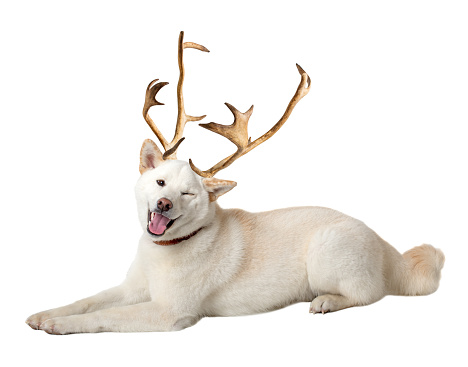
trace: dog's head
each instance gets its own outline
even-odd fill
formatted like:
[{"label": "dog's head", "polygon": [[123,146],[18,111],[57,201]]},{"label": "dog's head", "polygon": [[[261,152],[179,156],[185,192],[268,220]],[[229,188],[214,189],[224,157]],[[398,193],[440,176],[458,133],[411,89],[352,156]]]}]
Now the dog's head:
[{"label": "dog's head", "polygon": [[161,152],[153,141],[148,139],[144,141],[140,155],[140,170],[141,176],[136,185],[136,194],[139,218],[143,228],[154,240],[169,240],[186,236],[207,225],[211,220],[214,214],[214,203],[216,199],[236,186],[236,182],[211,178],[202,178],[193,171],[188,163],[180,160],[164,160]]},{"label": "dog's head", "polygon": [[234,122],[228,126],[211,122],[200,126],[225,137],[237,147],[236,151],[205,171],[198,169],[190,159],[188,163],[175,160],[178,147],[184,139],[183,133],[186,122],[202,120],[205,116],[192,116],[185,113],[183,90],[185,71],[183,60],[184,49],[191,48],[208,53],[208,48],[193,42],[184,42],[184,31],[179,34],[178,50],[179,80],[177,87],[177,98],[178,112],[175,133],[172,140],[167,140],[163,135],[149,115],[150,107],[164,105],[156,99],[157,94],[167,83],[155,79],[147,86],[143,111],[143,117],[157,137],[165,151],[163,156],[153,141],[147,139],[143,144],[140,157],[140,171],[142,175],[136,188],[139,216],[142,226],[152,238],[159,238],[160,242],[189,236],[208,224],[214,216],[216,199],[236,186],[235,182],[212,178],[216,173],[232,164],[236,160],[273,136],[283,125],[289,117],[296,105],[310,90],[310,78],[300,66],[296,64],[301,80],[282,117],[263,135],[252,141],[248,133],[248,123],[253,110],[253,105],[245,112],[241,112],[227,102],[226,105],[234,116]]}]

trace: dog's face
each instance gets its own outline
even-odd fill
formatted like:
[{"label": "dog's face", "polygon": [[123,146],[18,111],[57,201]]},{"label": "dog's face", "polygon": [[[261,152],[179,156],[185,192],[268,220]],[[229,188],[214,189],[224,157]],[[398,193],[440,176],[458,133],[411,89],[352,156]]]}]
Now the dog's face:
[{"label": "dog's face", "polygon": [[162,155],[154,142],[146,139],[142,147],[140,157],[140,170],[141,176],[137,183],[135,190],[136,194],[139,219],[143,229],[147,232],[147,235],[156,240],[169,240],[184,237],[205,226],[212,220],[214,213],[213,201],[236,186],[236,182],[209,178],[204,179],[195,173],[187,162],[176,160],[163,160]]}]

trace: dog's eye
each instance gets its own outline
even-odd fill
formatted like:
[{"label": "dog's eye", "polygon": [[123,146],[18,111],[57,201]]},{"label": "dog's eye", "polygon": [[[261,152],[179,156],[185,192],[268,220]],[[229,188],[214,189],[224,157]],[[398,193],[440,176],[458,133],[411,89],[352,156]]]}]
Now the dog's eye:
[{"label": "dog's eye", "polygon": [[156,181],[159,186],[163,187],[165,185],[165,181],[163,180],[158,180]]},{"label": "dog's eye", "polygon": [[193,196],[194,194],[193,193],[183,192],[182,191],[181,195],[188,195]]}]

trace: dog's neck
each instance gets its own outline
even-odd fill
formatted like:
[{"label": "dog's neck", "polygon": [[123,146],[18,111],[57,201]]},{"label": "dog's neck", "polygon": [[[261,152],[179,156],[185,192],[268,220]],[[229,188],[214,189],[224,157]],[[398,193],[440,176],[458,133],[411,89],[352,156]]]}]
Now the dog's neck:
[{"label": "dog's neck", "polygon": [[202,227],[197,230],[193,232],[186,236],[165,241],[152,241],[156,244],[162,246],[168,246],[178,244],[193,237],[194,236],[205,227]]}]

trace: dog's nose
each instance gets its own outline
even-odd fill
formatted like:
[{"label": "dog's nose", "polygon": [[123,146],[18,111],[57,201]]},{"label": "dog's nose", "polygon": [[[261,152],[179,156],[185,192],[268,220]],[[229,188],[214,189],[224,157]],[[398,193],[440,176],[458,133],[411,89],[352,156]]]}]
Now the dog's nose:
[{"label": "dog's nose", "polygon": [[158,209],[162,212],[170,210],[173,206],[172,202],[169,200],[165,198],[161,198],[160,200],[159,198],[157,205]]}]

